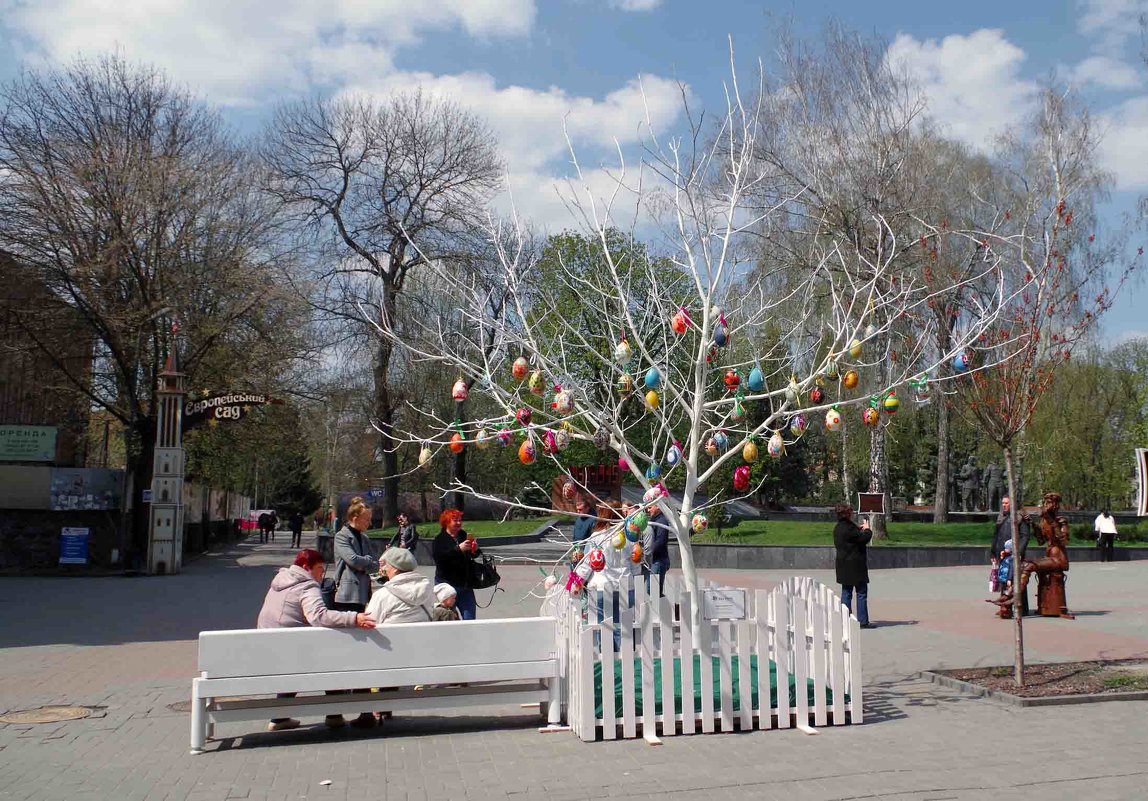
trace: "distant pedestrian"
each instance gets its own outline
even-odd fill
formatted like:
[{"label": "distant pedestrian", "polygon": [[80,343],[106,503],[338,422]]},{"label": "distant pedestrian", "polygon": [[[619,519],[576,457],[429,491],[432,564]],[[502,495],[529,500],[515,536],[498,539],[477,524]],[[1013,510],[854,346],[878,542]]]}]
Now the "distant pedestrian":
[{"label": "distant pedestrian", "polygon": [[447,508],[440,516],[441,531],[434,541],[432,547],[435,569],[435,584],[446,583],[455,588],[457,595],[456,605],[463,620],[472,620],[476,618],[477,603],[472,585],[473,561],[480,553],[477,541],[470,538],[462,527],[462,511]]},{"label": "distant pedestrian", "polygon": [[1104,509],[1095,519],[1094,524],[1097,540],[1097,546],[1100,551],[1100,562],[1114,562],[1114,543],[1117,533],[1115,521],[1109,509]]},{"label": "distant pedestrian", "polygon": [[856,615],[862,628],[876,628],[869,620],[868,599],[869,578],[867,566],[867,546],[872,537],[868,521],[863,519],[860,527],[852,521],[854,511],[849,504],[843,503],[836,506],[837,523],[834,530],[834,542],[836,550],[836,578],[842,589],[841,602],[852,612],[854,594],[857,600]]},{"label": "distant pedestrian", "polygon": [[[1006,542],[1010,553],[1012,536],[1011,521],[1011,504],[1009,496],[1003,496],[1001,503],[1001,511],[996,520],[993,540],[990,551],[991,574],[994,578],[994,587],[990,588],[990,592],[1001,592],[1000,583],[997,578],[1001,559],[1000,555],[1005,549]],[[1018,559],[1015,560],[1017,564],[1023,563],[1031,533],[1031,519],[1020,508],[1021,517],[1018,523]],[[1021,615],[1029,614],[1027,591],[1021,600]],[[1012,619],[1012,612],[1007,609],[1002,609],[1000,617],[1004,619]]]},{"label": "distant pedestrian", "polygon": [[289,518],[288,525],[292,533],[292,548],[301,548],[301,536],[304,524],[304,518],[301,512],[295,510]]},{"label": "distant pedestrian", "polygon": [[577,516],[573,523],[572,539],[575,544],[589,538],[599,519],[590,513],[590,505],[584,497],[579,496],[576,503]]},{"label": "distant pedestrian", "polygon": [[271,541],[273,542],[275,537],[275,533],[279,526],[280,522],[276,511],[271,509],[268,520],[269,532]]},{"label": "distant pedestrian", "polygon": [[389,548],[403,548],[415,555],[419,537],[416,526],[406,513],[400,512],[396,517],[397,529],[389,544]]},{"label": "distant pedestrian", "polygon": [[651,593],[651,575],[657,575],[659,588],[658,597],[664,597],[665,578],[670,566],[669,543],[670,529],[662,517],[661,507],[652,503],[648,508],[649,520],[642,542],[643,564],[642,571],[645,581],[647,593]]},{"label": "distant pedestrian", "polygon": [[270,528],[270,515],[266,512],[261,512],[257,519],[257,523],[260,534],[260,543],[266,543],[268,540]]}]

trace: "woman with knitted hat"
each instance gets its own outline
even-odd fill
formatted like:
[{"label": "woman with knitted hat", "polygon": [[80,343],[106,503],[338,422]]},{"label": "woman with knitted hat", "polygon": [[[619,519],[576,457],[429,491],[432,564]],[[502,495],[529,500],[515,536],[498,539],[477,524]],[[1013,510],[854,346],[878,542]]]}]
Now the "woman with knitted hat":
[{"label": "woman with knitted hat", "polygon": [[399,547],[392,547],[385,552],[380,561],[382,572],[387,576],[387,581],[380,590],[374,593],[367,606],[367,612],[379,625],[388,624],[426,622],[432,620],[432,611],[436,602],[433,586],[428,578],[416,572],[417,560],[409,550]]}]

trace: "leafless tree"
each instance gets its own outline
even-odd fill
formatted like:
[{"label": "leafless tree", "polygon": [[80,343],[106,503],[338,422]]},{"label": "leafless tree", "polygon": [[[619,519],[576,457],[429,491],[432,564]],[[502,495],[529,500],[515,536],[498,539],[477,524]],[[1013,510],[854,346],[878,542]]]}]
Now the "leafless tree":
[{"label": "leafless tree", "polygon": [[[410,271],[433,259],[463,270],[459,257],[470,252],[469,242],[503,171],[494,137],[485,122],[454,105],[418,92],[374,100],[363,98],[316,99],[288,104],[277,110],[262,149],[268,189],[330,256],[315,278],[313,301],[326,317],[354,333],[373,332],[379,327],[391,329],[399,313],[398,300]],[[374,403],[371,417],[380,433],[387,519],[393,519],[398,510],[399,468],[393,429],[397,403],[392,340],[379,336],[373,340]]]}]

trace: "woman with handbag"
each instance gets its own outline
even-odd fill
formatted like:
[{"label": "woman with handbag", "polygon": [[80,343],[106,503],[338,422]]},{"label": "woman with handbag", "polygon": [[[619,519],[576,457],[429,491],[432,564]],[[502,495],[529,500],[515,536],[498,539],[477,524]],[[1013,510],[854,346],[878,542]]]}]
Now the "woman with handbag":
[{"label": "woman with handbag", "polygon": [[462,527],[462,512],[455,509],[447,509],[440,516],[441,530],[433,542],[432,549],[435,566],[435,584],[447,583],[456,589],[456,606],[463,620],[475,620],[477,607],[474,589],[475,559],[481,555],[477,542],[469,537]]}]

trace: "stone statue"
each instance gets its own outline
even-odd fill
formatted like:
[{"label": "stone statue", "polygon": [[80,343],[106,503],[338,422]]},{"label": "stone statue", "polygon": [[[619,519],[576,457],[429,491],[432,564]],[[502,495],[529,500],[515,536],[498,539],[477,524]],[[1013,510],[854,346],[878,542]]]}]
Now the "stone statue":
[{"label": "stone statue", "polygon": [[995,463],[990,463],[984,470],[983,478],[984,498],[986,506],[989,511],[998,511],[1002,495],[1002,469]]},{"label": "stone statue", "polygon": [[957,476],[963,512],[974,511],[975,495],[980,483],[978,476],[978,471],[973,456],[969,456],[966,464],[962,466]]},{"label": "stone statue", "polygon": [[[1037,540],[1046,547],[1045,557],[1036,561],[1024,560],[1020,572],[1019,592],[1026,592],[1030,576],[1035,572],[1038,577],[1038,610],[1041,615],[1074,619],[1067,609],[1065,589],[1065,574],[1069,568],[1067,549],[1069,530],[1067,518],[1059,515],[1061,496],[1053,491],[1044,494],[1042,501],[1042,511],[1036,531]],[[1003,606],[1012,603],[1013,592],[1003,593],[995,602]]]}]

